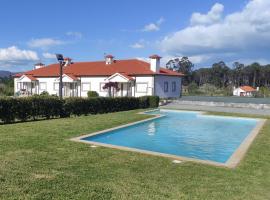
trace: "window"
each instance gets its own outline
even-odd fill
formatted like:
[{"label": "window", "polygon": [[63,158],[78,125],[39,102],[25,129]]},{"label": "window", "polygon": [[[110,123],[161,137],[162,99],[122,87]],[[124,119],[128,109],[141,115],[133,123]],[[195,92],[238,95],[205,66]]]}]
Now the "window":
[{"label": "window", "polygon": [[40,82],[39,85],[39,89],[42,90],[46,90],[47,89],[47,85],[46,82]]},{"label": "window", "polygon": [[168,82],[164,82],[164,92],[168,92]]},{"label": "window", "polygon": [[59,83],[54,83],[54,90],[58,91],[59,89]]},{"label": "window", "polygon": [[136,92],[141,93],[147,93],[148,85],[148,83],[136,83]]},{"label": "window", "polygon": [[176,82],[174,80],[172,83],[172,92],[176,92]]},{"label": "window", "polygon": [[91,90],[90,83],[82,83],[82,91],[83,91],[87,92]]}]

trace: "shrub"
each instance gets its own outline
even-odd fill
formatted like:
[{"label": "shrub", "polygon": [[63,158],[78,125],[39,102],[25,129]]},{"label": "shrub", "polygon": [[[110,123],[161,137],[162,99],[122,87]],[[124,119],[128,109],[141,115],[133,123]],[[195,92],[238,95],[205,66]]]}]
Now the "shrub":
[{"label": "shrub", "polygon": [[129,110],[141,108],[151,108],[158,107],[159,101],[159,97],[155,96],[146,96],[137,98],[133,97],[119,97],[115,98],[99,97],[88,98],[72,97],[61,101],[58,97],[42,95],[40,96],[36,96],[21,98],[0,98],[0,120],[5,123],[13,122],[16,120],[21,121],[25,121],[29,119],[39,119],[46,118],[46,119],[58,117],[68,117],[71,115],[76,115],[76,116],[92,114],[97,114]]},{"label": "shrub", "polygon": [[0,119],[5,123],[9,123],[15,121],[16,115],[16,107],[15,109],[16,103],[16,99],[12,98],[0,98]]},{"label": "shrub", "polygon": [[150,96],[148,97],[149,99],[149,107],[152,108],[157,108],[159,105],[159,96]]},{"label": "shrub", "polygon": [[139,105],[140,103],[139,107],[142,108],[148,108],[149,106],[149,96],[141,96],[143,97],[139,97]]},{"label": "shrub", "polygon": [[46,91],[44,91],[39,94],[42,96],[49,96],[49,93]]},{"label": "shrub", "polygon": [[99,97],[99,94],[95,91],[88,91],[87,94],[88,97]]}]

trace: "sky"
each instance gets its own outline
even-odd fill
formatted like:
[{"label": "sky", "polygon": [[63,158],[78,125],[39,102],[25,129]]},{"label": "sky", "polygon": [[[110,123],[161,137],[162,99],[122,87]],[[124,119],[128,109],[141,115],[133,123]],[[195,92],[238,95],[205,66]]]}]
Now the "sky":
[{"label": "sky", "polygon": [[263,64],[270,63],[270,0],[163,0],[115,0],[111,1],[101,0],[72,0],[68,1],[62,0],[29,0],[25,1],[17,0],[0,0],[0,22],[1,26],[0,33],[0,70],[7,70],[17,72],[32,69],[35,62],[41,62],[48,64],[57,62],[54,53],[60,53],[67,57],[72,58],[74,62],[104,60],[104,54],[112,54],[117,59],[126,59],[135,58],[147,60],[150,55],[155,54],[162,56],[162,64],[175,57],[188,56],[197,68],[210,66],[214,63],[223,60],[230,66],[233,62],[237,61],[247,64],[257,61]]}]

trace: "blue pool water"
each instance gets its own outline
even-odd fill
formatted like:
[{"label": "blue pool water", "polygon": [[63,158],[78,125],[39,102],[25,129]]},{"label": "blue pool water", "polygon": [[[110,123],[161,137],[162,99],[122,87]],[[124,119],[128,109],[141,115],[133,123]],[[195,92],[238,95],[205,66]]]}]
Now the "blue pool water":
[{"label": "blue pool water", "polygon": [[97,135],[84,138],[82,139],[84,140],[133,148],[169,154],[218,162],[225,163],[246,137],[256,125],[258,121],[255,119],[251,119],[228,117],[224,117],[204,115],[198,112],[160,110],[162,111],[151,112],[151,114],[162,114],[166,116],[160,118],[123,128]]}]

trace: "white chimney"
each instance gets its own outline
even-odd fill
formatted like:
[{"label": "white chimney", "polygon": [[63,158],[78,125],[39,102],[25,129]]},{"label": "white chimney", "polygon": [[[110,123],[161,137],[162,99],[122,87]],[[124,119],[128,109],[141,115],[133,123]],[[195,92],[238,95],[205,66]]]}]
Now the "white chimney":
[{"label": "white chimney", "polygon": [[63,59],[65,60],[64,61],[65,65],[63,66],[69,66],[71,63],[72,59],[67,57]]},{"label": "white chimney", "polygon": [[112,64],[114,61],[114,56],[110,55],[106,55],[105,58],[106,65]]},{"label": "white chimney", "polygon": [[45,66],[43,63],[38,63],[34,65],[34,69],[38,69],[41,68]]},{"label": "white chimney", "polygon": [[257,87],[256,90],[259,91],[259,87]]},{"label": "white chimney", "polygon": [[159,72],[160,68],[160,61],[161,57],[157,55],[153,55],[149,57],[150,59],[150,69],[154,72]]}]

